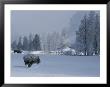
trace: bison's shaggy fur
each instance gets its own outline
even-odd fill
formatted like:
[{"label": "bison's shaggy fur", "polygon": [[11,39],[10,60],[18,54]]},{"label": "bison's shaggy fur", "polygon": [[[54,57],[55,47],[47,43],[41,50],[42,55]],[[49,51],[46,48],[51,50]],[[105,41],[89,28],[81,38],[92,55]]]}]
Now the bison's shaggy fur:
[{"label": "bison's shaggy fur", "polygon": [[28,54],[23,57],[25,65],[29,65],[27,66],[29,67],[33,66],[31,65],[35,63],[37,64],[40,63],[40,59],[39,56],[37,56],[33,54]]}]

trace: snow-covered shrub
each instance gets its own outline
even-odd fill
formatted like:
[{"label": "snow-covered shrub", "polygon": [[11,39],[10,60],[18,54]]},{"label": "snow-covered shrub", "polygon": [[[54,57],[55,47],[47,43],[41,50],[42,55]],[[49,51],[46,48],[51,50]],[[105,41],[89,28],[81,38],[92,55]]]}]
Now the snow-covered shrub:
[{"label": "snow-covered shrub", "polygon": [[74,49],[67,47],[63,49],[62,50],[64,55],[70,55],[71,56],[76,55],[76,53]]},{"label": "snow-covered shrub", "polygon": [[84,56],[84,53],[82,52],[76,52],[76,55],[79,56]]},{"label": "snow-covered shrub", "polygon": [[68,50],[70,51],[66,51],[62,53],[65,55],[72,55],[72,51]]},{"label": "snow-covered shrub", "polygon": [[25,65],[28,65],[28,67],[31,67],[32,64],[37,63],[37,64],[41,62],[40,61],[39,56],[37,56],[33,54],[28,54],[23,57]]}]

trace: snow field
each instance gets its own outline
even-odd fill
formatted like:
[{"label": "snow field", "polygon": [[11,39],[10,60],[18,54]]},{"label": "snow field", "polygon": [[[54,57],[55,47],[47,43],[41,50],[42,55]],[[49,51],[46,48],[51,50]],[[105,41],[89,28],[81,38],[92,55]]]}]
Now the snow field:
[{"label": "snow field", "polygon": [[99,56],[73,56],[57,55],[47,55],[47,54],[45,55],[39,54],[40,60],[41,58],[41,63],[37,64],[33,64],[32,67],[28,68],[27,69],[27,65],[26,67],[23,60],[23,56],[27,53],[21,54],[16,54],[12,53],[11,56],[11,76],[18,77],[46,77],[50,76],[55,77],[67,76],[76,77],[92,77],[90,76],[95,77],[100,76],[100,60]]}]

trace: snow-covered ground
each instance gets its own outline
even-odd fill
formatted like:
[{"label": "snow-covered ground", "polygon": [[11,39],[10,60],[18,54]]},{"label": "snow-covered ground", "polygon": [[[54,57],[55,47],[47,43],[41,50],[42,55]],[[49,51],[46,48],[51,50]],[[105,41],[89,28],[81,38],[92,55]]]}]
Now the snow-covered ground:
[{"label": "snow-covered ground", "polygon": [[22,53],[24,54],[11,53],[11,76],[18,77],[26,77],[24,76],[28,77],[32,76],[33,77],[46,77],[50,76],[55,77],[59,77],[63,76],[63,77],[67,76],[76,77],[95,77],[100,76],[100,57],[98,56],[73,56],[57,55],[50,55],[44,54],[46,55],[39,54],[41,61],[41,63],[39,64],[33,64],[32,67],[28,68],[25,65],[23,61],[23,56],[27,54],[27,52]]}]

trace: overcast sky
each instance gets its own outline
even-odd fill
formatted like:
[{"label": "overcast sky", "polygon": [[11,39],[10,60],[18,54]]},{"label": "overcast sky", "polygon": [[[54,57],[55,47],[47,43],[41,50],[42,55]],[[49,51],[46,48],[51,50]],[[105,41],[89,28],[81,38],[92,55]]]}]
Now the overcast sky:
[{"label": "overcast sky", "polygon": [[32,11],[27,10],[29,11],[23,10],[13,10],[11,13],[11,32],[12,40],[14,40],[20,36],[26,36],[30,34],[31,32],[31,34],[35,34],[37,33],[42,35],[48,33],[54,32],[55,31],[60,32],[62,29],[67,28],[70,26],[70,20],[73,16],[74,20],[74,30],[76,30],[79,24],[82,17],[87,11],[67,11],[69,10],[65,11],[67,10],[57,11],[59,10],[53,11],[44,11],[32,10],[34,11],[30,10]]}]

